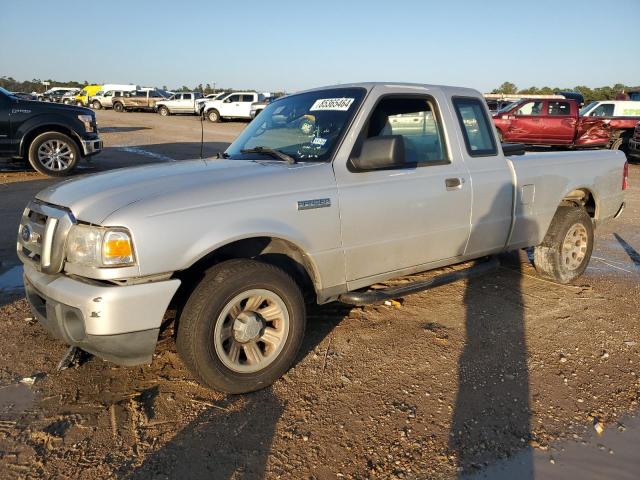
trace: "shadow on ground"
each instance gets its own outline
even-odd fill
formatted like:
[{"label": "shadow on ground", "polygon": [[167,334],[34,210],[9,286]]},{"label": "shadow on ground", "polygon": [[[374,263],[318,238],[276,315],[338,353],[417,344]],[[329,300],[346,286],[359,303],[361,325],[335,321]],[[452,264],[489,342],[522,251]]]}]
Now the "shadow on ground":
[{"label": "shadow on ground", "polygon": [[[241,396],[227,396],[217,407],[208,409],[178,433],[171,442],[147,457],[143,464],[131,473],[125,465],[121,471],[121,477],[135,479],[169,478],[226,480],[236,478],[259,479],[264,477],[273,439],[278,421],[286,408],[286,403],[279,399],[271,387],[257,392]],[[305,339],[297,358],[297,363],[318,345],[349,313],[350,307],[339,304],[310,307],[308,314],[308,326]]]}]

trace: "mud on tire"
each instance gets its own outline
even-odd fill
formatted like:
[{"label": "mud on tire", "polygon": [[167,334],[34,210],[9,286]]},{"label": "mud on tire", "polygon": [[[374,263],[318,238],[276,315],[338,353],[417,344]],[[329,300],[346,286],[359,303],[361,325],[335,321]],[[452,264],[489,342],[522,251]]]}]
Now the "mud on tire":
[{"label": "mud on tire", "polygon": [[584,209],[579,207],[561,206],[556,212],[542,244],[534,248],[534,265],[539,275],[552,280],[558,283],[565,284],[569,283],[582,275],[587,267],[592,254],[594,239],[594,232],[592,219]]},{"label": "mud on tire", "polygon": [[302,341],[306,324],[304,300],[299,287],[287,273],[277,267],[254,260],[238,259],[223,262],[208,270],[187,301],[179,319],[176,342],[178,353],[197,380],[206,386],[224,392],[236,394],[250,392],[267,387],[283,375],[293,363]]}]

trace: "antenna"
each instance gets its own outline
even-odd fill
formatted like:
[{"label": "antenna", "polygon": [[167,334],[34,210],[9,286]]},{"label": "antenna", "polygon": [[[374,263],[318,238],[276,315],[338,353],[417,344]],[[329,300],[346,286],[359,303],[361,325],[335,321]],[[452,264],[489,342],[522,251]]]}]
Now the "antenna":
[{"label": "antenna", "polygon": [[203,104],[200,111],[201,134],[200,159],[203,159],[203,149],[204,133],[204,129],[203,124],[204,126],[204,102]]}]

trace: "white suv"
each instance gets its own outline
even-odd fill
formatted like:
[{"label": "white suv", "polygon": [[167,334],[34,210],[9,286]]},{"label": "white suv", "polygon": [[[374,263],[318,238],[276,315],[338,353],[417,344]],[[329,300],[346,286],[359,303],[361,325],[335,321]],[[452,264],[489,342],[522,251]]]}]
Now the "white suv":
[{"label": "white suv", "polygon": [[232,92],[205,103],[204,114],[211,122],[218,122],[224,118],[251,119],[251,107],[252,103],[264,100],[263,95],[253,92]]},{"label": "white suv", "polygon": [[104,108],[112,108],[112,101],[115,96],[122,96],[125,92],[123,91],[109,90],[107,91],[100,91],[91,97],[89,104],[93,109],[98,110]]}]

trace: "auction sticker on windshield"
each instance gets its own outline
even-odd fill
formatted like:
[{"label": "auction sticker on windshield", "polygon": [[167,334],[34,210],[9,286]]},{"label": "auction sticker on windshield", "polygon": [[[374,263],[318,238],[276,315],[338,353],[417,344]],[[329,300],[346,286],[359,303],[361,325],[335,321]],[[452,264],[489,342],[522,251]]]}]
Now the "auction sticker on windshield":
[{"label": "auction sticker on windshield", "polygon": [[341,111],[347,111],[355,99],[353,98],[329,98],[325,99],[317,99],[311,107],[310,111],[328,110]]}]

